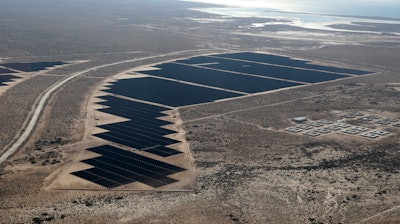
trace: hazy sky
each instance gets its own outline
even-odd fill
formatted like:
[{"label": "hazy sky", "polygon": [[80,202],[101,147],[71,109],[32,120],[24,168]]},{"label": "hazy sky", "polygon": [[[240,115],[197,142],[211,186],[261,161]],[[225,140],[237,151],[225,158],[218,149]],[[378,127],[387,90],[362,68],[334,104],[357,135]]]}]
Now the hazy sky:
[{"label": "hazy sky", "polygon": [[288,11],[306,12],[325,13],[342,15],[383,16],[400,18],[400,0],[331,0],[327,1],[319,0],[188,0],[190,1],[203,2],[233,6],[248,7],[255,7],[270,8]]}]

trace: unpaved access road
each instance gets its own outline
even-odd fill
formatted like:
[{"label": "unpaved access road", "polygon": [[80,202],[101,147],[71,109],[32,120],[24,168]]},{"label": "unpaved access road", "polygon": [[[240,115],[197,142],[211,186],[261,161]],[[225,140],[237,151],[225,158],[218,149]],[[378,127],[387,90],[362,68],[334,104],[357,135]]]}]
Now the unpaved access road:
[{"label": "unpaved access road", "polygon": [[5,161],[19,149],[26,141],[29,138],[38,122],[41,114],[46,105],[47,101],[51,95],[53,93],[59,88],[71,80],[77,77],[87,73],[98,69],[117,65],[127,63],[138,61],[151,59],[161,57],[170,56],[188,53],[206,51],[211,49],[200,49],[198,50],[194,50],[180,51],[163,54],[159,55],[136,58],[122,61],[96,66],[74,73],[67,77],[57,82],[48,88],[39,99],[37,104],[33,110],[33,114],[30,118],[29,122],[26,122],[27,126],[23,128],[24,130],[22,134],[15,140],[3,154],[0,158],[0,165]]}]

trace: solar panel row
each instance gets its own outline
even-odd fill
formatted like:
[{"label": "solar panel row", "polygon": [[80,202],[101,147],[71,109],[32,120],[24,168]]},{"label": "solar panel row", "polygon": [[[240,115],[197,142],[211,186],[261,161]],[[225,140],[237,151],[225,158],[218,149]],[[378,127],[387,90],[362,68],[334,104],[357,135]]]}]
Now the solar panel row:
[{"label": "solar panel row", "polygon": [[98,103],[108,106],[113,106],[118,105],[121,107],[127,108],[131,110],[137,110],[144,111],[147,113],[154,113],[160,116],[164,115],[163,111],[167,110],[167,108],[158,106],[151,105],[133,101],[128,101],[124,99],[115,97],[113,96],[108,95],[104,96],[101,96],[97,98],[102,99],[109,102],[107,102],[103,103],[103,102]]},{"label": "solar panel row", "polygon": [[210,102],[220,99],[242,96],[240,94],[203,87],[186,84],[178,82],[154,78],[148,77],[143,78],[125,79],[120,80],[105,91],[111,93],[152,102],[175,107]]},{"label": "solar panel row", "polygon": [[296,83],[253,76],[242,75],[230,72],[217,71],[208,69],[173,63],[167,63],[156,66],[162,70],[152,70],[141,72],[145,74],[175,79],[216,87],[248,93],[253,93],[267,91],[282,88],[300,85]]},{"label": "solar panel row", "polygon": [[13,79],[18,79],[19,77],[12,75],[0,75],[0,86],[2,86],[6,85],[5,82],[9,82],[15,80]]},{"label": "solar panel row", "polygon": [[102,156],[82,161],[87,164],[94,166],[94,168],[70,173],[76,176],[100,185],[108,188],[112,188],[135,182],[140,182],[156,188],[159,187],[176,182],[176,180],[169,177],[169,175],[180,172],[185,171],[185,169],[180,167],[149,158],[144,156],[109,145],[105,145],[88,149],[87,150],[103,155]]},{"label": "solar panel row", "polygon": [[[362,75],[372,73],[367,71],[352,69],[334,67],[311,64],[308,64],[312,61],[294,59],[289,57],[276,55],[256,53],[250,52],[238,52],[240,53],[222,54],[216,55],[214,56],[230,59],[237,59],[247,61],[266,63],[270,64],[288,66],[300,68],[310,69],[331,72],[337,73],[341,73],[355,75]],[[204,63],[209,63],[208,58],[200,57],[196,57],[188,60],[180,61],[183,63],[193,64]]]},{"label": "solar panel row", "polygon": [[30,72],[39,71],[44,69],[47,67],[54,67],[52,66],[67,64],[64,62],[37,62],[33,63],[8,63],[0,64],[0,66],[4,66],[0,68],[0,86],[5,86],[4,82],[14,81],[12,80],[19,78],[19,77],[11,75],[5,75],[3,74],[18,73],[9,69],[14,69],[20,71],[26,72]]},{"label": "solar panel row", "polygon": [[108,101],[98,103],[107,107],[108,108],[97,109],[103,112],[130,119],[129,121],[97,126],[108,131],[93,135],[95,136],[112,142],[130,147],[164,157],[175,155],[182,152],[168,148],[166,146],[179,143],[181,142],[163,136],[172,134],[177,132],[161,127],[161,126],[173,124],[171,122],[158,119],[158,117],[167,115],[162,112],[168,108],[155,106],[139,102],[124,99],[113,96],[102,96],[100,98]]},{"label": "solar panel row", "polygon": [[128,121],[126,122],[122,122],[110,124],[103,125],[97,126],[108,130],[112,130],[112,128],[121,129],[129,131],[137,131],[150,132],[154,134],[160,135],[162,136],[172,134],[177,132],[168,129],[162,128],[156,126],[152,126],[144,124],[142,125],[135,122]]},{"label": "solar panel row", "polygon": [[2,68],[0,68],[0,74],[12,73],[16,73],[13,71],[8,69]]},{"label": "solar panel row", "polygon": [[63,62],[57,61],[59,62],[41,62],[23,63],[8,63],[0,64],[2,66],[20,71],[27,72],[34,72],[42,70],[47,68],[48,67],[53,67],[59,65],[63,65],[67,63]]},{"label": "solar panel row", "polygon": [[286,67],[249,62],[240,61],[221,58],[208,57],[204,56],[205,57],[201,57],[203,64],[200,64],[202,67],[220,69],[224,70],[237,72],[257,75],[266,77],[270,77],[301,82],[314,83],[350,77],[345,75],[313,70],[306,70],[299,68]]},{"label": "solar panel row", "polygon": [[141,135],[140,133],[125,133],[117,132],[112,130],[112,131],[95,134],[94,136],[113,142],[140,150],[146,148],[161,145],[165,146],[174,144],[179,143],[179,141],[163,137],[159,137],[158,139],[147,136],[144,135],[146,134]]},{"label": "solar panel row", "polygon": [[164,157],[172,156],[173,155],[180,154],[181,152],[162,146],[158,146],[160,147],[156,147],[143,150],[145,151],[154,154]]}]

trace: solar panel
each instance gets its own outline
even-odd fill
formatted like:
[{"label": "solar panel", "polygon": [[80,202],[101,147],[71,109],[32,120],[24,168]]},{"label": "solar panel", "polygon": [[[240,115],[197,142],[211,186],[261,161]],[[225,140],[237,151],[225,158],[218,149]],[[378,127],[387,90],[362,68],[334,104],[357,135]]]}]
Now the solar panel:
[{"label": "solar panel", "polygon": [[162,114],[161,112],[164,111],[168,110],[168,108],[157,106],[152,105],[134,101],[124,99],[109,95],[105,95],[107,96],[102,96],[96,97],[107,101],[98,103],[101,104],[114,107],[123,107],[131,109],[138,109],[142,111],[157,113]]},{"label": "solar panel", "polygon": [[19,77],[12,75],[0,75],[0,86],[2,86],[6,85],[5,82],[10,82],[14,80],[14,79],[18,79]]},{"label": "solar panel", "polygon": [[165,147],[156,147],[152,148],[143,150],[145,151],[159,156],[166,157],[179,154],[182,153],[182,152],[172,149]]},{"label": "solar panel", "polygon": [[156,126],[146,126],[146,124],[137,124],[136,122],[132,121],[125,121],[127,122],[122,122],[110,124],[102,125],[101,125],[97,127],[109,130],[118,129],[122,129],[128,131],[141,131],[145,133],[152,133],[161,136],[172,134],[177,132],[167,129]]},{"label": "solar panel", "polygon": [[301,68],[314,69],[323,71],[343,73],[347,74],[358,75],[362,75],[372,73],[368,71],[366,71],[353,69],[341,68],[329,66],[323,66],[321,65],[309,64],[311,61],[294,59],[289,57],[276,55],[267,54],[263,54],[250,52],[238,52],[240,53],[226,54],[215,55],[221,57],[227,58],[244,60],[253,61],[272,64],[290,66]]},{"label": "solar panel", "polygon": [[137,149],[141,149],[159,145],[170,145],[178,143],[180,143],[180,141],[175,140],[167,138],[161,136],[157,137],[153,137],[142,135],[139,134],[141,133],[126,133],[111,131],[107,132],[105,132],[93,135],[107,140],[108,140]]},{"label": "solar panel", "polygon": [[[111,180],[104,177],[105,175],[98,169],[92,168],[91,169],[80,171],[72,173],[74,175],[81,178],[97,184],[102,186],[110,188],[118,186],[120,184],[115,180]],[[93,173],[97,173],[99,175],[97,175]]]},{"label": "solar panel", "polygon": [[111,152],[120,156],[129,158],[135,161],[142,161],[151,165],[154,166],[160,167],[170,172],[173,171],[172,173],[184,171],[185,169],[166,163],[161,162],[141,155],[124,150],[120,149],[120,148],[109,145],[105,145],[101,146],[88,149],[87,150],[97,153],[101,154],[103,153],[99,153],[99,150],[105,150]]},{"label": "solar panel", "polygon": [[[156,155],[164,157],[175,155],[181,153],[178,151],[164,147],[181,142],[163,136],[172,134],[177,132],[161,127],[161,126],[173,124],[173,122],[166,121],[158,119],[159,116],[163,116],[167,115],[162,112],[168,108],[155,106],[139,102],[119,98],[112,96],[99,97],[108,101],[100,102],[100,104],[111,107],[98,109],[99,111],[131,119],[130,121],[101,125],[98,127],[109,131],[96,134],[94,136],[122,145],[134,148],[140,150],[145,150]],[[163,150],[156,150],[157,147],[166,148]],[[151,148],[153,148],[153,150],[146,150]]]},{"label": "solar panel", "polygon": [[204,67],[220,69],[225,70],[251,74],[263,76],[283,79],[288,80],[311,83],[315,83],[332,80],[343,78],[347,78],[350,76],[339,74],[330,73],[323,71],[310,70],[306,70],[299,68],[289,67],[285,67],[274,65],[261,64],[257,63],[240,61],[221,58],[209,58],[213,61],[219,62],[217,64],[212,64],[204,65]]},{"label": "solar panel", "polygon": [[46,69],[48,67],[53,67],[58,65],[62,65],[67,64],[64,62],[34,62],[30,63],[10,63],[0,64],[2,66],[13,69],[25,72],[34,72]]},{"label": "solar panel", "polygon": [[108,145],[106,145],[87,149],[88,150],[99,154],[102,156],[94,158],[80,161],[95,167],[85,170],[75,172],[71,173],[76,176],[100,185],[108,188],[112,188],[135,182],[137,181],[155,188],[170,184],[178,181],[167,176],[175,173],[185,171],[185,169],[180,167],[139,155],[133,152],[128,151]]},{"label": "solar panel", "polygon": [[2,68],[0,68],[0,74],[12,73],[16,73],[13,71],[8,69]]},{"label": "solar panel", "polygon": [[109,87],[112,88],[104,91],[107,92],[133,98],[175,107],[210,102],[220,99],[242,96],[239,94],[220,90],[197,86],[166,80],[147,77],[146,78],[124,79],[119,81],[112,86]]},{"label": "solar panel", "polygon": [[246,75],[229,72],[219,71],[179,64],[171,63],[168,63],[157,66],[161,70],[156,70],[142,71],[141,73],[157,76],[181,80],[189,82],[195,83],[237,91],[249,93],[254,93],[300,85],[301,84],[297,83],[260,77]]}]

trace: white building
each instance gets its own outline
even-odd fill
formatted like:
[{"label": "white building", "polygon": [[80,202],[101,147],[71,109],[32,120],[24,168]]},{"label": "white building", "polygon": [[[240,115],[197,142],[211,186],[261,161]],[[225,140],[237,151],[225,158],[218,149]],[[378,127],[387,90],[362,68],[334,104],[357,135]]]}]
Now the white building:
[{"label": "white building", "polygon": [[304,123],[308,120],[307,119],[306,117],[296,117],[291,119],[293,120],[291,121],[298,123]]}]

